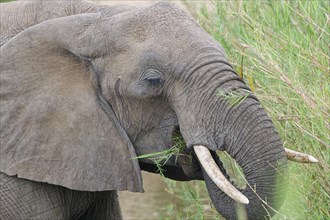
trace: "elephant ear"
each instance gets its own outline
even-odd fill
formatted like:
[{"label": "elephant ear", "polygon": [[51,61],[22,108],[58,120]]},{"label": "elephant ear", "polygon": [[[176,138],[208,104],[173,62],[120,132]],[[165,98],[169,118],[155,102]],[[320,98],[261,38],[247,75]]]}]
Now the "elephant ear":
[{"label": "elephant ear", "polygon": [[102,52],[105,36],[100,33],[96,35],[93,27],[100,23],[101,18],[99,14],[81,14],[47,21],[24,30],[1,47],[1,92],[0,96],[1,104],[1,125],[0,129],[1,137],[1,171],[9,175],[16,175],[20,178],[60,185],[71,189],[87,191],[118,190],[126,190],[143,192],[141,172],[137,160],[132,159],[136,156],[132,143],[116,118],[110,104],[103,98],[98,87],[97,75],[88,66],[88,62]]}]

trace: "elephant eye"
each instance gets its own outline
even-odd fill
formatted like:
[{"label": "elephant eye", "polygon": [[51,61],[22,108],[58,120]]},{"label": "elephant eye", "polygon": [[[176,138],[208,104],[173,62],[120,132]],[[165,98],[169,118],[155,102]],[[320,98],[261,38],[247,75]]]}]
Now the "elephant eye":
[{"label": "elephant eye", "polygon": [[165,81],[161,73],[157,70],[153,69],[148,69],[145,74],[144,79],[147,83],[149,85],[158,87],[163,85]]},{"label": "elephant eye", "polygon": [[163,85],[164,84],[164,80],[160,77],[150,77],[148,79],[147,77],[147,81],[152,85],[155,86]]},{"label": "elephant eye", "polygon": [[138,81],[137,86],[132,88],[135,88],[134,93],[138,95],[139,97],[148,98],[155,97],[159,97],[163,90],[163,86],[165,83],[165,77],[161,72],[156,69],[148,69],[142,76],[141,80]]}]

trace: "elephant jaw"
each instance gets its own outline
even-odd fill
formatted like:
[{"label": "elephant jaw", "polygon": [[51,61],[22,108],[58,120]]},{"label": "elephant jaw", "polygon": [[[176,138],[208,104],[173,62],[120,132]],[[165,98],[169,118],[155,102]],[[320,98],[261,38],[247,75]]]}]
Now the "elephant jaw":
[{"label": "elephant jaw", "polygon": [[230,183],[227,179],[222,173],[212,157],[207,147],[200,145],[194,145],[193,148],[200,163],[210,178],[219,188],[220,189],[230,197],[239,203],[248,204],[249,202],[248,198],[247,198]]}]

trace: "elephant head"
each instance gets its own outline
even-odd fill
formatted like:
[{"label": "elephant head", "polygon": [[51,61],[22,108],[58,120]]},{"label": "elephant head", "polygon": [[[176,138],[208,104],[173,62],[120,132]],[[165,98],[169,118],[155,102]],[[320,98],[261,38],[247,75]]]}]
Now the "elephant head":
[{"label": "elephant head", "polygon": [[[176,159],[172,157],[165,165],[165,175],[173,179],[181,180],[204,179],[213,202],[218,211],[227,218],[237,218],[235,197],[245,205],[248,218],[257,219],[272,216],[284,199],[283,187],[287,161],[282,143],[269,117],[256,98],[227,61],[223,48],[198,25],[190,15],[173,5],[163,2],[148,7],[128,8],[112,13],[106,10],[52,19],[27,28],[6,42],[1,49],[1,172],[21,178],[63,186],[74,190],[93,191],[116,190],[143,191],[141,169],[156,172],[155,165],[148,159],[135,160],[136,156],[170,149],[173,144],[173,136],[179,132],[186,142],[185,155],[193,152],[193,160],[188,160],[184,155]],[[242,168],[247,182],[247,187],[238,191],[226,180],[228,176],[215,150],[227,151]],[[219,90],[226,94],[237,93],[246,98],[238,105],[232,107],[225,98],[217,95]],[[222,174],[226,177],[218,183],[214,176]],[[230,191],[224,188],[222,184],[229,184]],[[213,162],[214,167],[208,167]]]}]

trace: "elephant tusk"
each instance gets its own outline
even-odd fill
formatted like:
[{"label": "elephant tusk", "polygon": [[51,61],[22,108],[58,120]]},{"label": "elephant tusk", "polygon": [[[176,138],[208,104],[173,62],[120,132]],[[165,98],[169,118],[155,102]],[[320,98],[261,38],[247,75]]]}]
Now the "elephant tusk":
[{"label": "elephant tusk", "polygon": [[201,165],[205,170],[208,175],[215,184],[225,193],[230,197],[239,203],[248,204],[249,202],[248,198],[247,198],[230,183],[227,179],[222,173],[212,157],[209,151],[205,146],[199,145],[194,145],[193,148]]},{"label": "elephant tusk", "polygon": [[298,152],[285,148],[284,147],[287,159],[293,161],[303,163],[318,163],[318,160],[314,157],[310,155],[303,153]]}]

